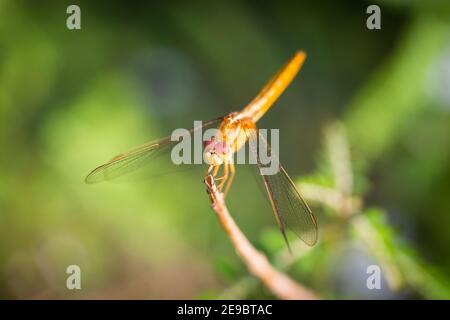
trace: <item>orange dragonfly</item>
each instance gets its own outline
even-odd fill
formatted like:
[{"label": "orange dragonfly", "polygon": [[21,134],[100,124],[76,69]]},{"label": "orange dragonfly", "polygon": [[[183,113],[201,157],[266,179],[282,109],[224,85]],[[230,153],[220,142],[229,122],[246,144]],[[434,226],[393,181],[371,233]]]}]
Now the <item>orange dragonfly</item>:
[{"label": "orange dragonfly", "polygon": [[[273,77],[250,103],[243,110],[206,122],[201,126],[190,129],[189,133],[211,127],[217,126],[221,137],[206,142],[203,157],[209,165],[206,176],[212,176],[216,181],[220,181],[217,188],[226,195],[231,185],[235,172],[235,167],[232,156],[249,141],[268,144],[259,133],[256,123],[267,111],[292,81],[302,66],[306,57],[304,51],[298,51]],[[282,166],[278,162],[278,172],[272,175],[262,175],[264,183],[276,220],[286,242],[287,242],[286,229],[288,228],[307,244],[311,246],[317,242],[318,235],[316,219],[305,201],[297,190],[295,185]],[[118,155],[106,163],[96,168],[86,177],[85,182],[89,184],[112,179],[135,170],[147,163],[157,155],[172,148],[179,141],[172,141],[170,136],[162,139],[147,143],[130,151]],[[259,167],[264,167],[258,156],[257,163]],[[222,177],[217,176],[222,168]]]}]

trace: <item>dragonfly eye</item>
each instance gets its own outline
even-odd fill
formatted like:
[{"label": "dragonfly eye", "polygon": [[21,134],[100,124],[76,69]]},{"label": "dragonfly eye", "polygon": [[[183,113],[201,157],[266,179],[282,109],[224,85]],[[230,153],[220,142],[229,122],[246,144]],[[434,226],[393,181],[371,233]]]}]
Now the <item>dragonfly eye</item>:
[{"label": "dragonfly eye", "polygon": [[205,149],[212,146],[213,145],[215,141],[215,137],[213,135],[210,140],[204,141],[204,143],[203,144]]},{"label": "dragonfly eye", "polygon": [[215,145],[215,150],[219,153],[223,155],[226,155],[229,151],[229,150],[228,146],[226,142],[220,142]]},{"label": "dragonfly eye", "polygon": [[211,140],[207,141],[204,142],[204,150],[205,152],[209,152],[213,154],[225,155],[229,152],[229,148],[226,142],[225,141],[217,142],[215,141],[214,136]]}]

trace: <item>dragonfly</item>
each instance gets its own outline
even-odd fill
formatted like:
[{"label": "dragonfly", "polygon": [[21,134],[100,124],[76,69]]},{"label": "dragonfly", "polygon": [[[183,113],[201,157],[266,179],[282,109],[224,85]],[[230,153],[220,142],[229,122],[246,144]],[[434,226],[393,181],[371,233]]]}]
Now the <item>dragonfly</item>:
[{"label": "dragonfly", "polygon": [[[210,177],[219,182],[217,187],[224,197],[227,195],[236,172],[233,155],[247,143],[252,142],[264,143],[270,149],[269,143],[262,137],[256,125],[257,121],[268,111],[293,80],[303,65],[307,54],[303,51],[297,51],[294,55],[269,81],[252,101],[240,111],[231,113],[225,116],[211,120],[189,130],[188,134],[211,127],[217,127],[219,135],[206,141],[204,145],[203,156],[207,164],[209,164],[205,177]],[[309,246],[316,244],[318,237],[318,228],[316,220],[311,210],[282,165],[278,161],[276,174],[266,175],[261,174],[268,197],[279,228],[289,248],[286,231],[290,230]],[[99,166],[89,173],[84,182],[90,184],[110,180],[131,172],[151,162],[158,155],[166,153],[178,142],[172,140],[170,135],[159,140],[153,141],[116,156],[106,163]],[[263,165],[258,155],[256,165],[261,169]]]}]

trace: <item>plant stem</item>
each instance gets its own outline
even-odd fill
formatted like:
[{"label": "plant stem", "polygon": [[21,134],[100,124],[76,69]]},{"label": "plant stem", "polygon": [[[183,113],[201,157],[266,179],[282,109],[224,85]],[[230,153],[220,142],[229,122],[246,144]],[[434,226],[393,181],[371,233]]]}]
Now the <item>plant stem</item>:
[{"label": "plant stem", "polygon": [[225,204],[223,194],[218,191],[212,176],[205,177],[205,183],[212,202],[212,207],[224,229],[231,241],[237,253],[246,265],[249,271],[255,276],[260,279],[265,286],[276,296],[281,299],[298,300],[312,300],[318,298],[311,290],[306,288],[293,280],[287,275],[279,271],[272,266],[265,255],[255,249],[237,225],[231,216]]}]

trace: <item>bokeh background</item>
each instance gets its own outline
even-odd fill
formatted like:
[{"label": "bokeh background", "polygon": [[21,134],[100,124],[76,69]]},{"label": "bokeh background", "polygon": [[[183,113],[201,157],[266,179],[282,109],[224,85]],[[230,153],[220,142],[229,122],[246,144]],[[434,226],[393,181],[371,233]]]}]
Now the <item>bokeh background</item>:
[{"label": "bokeh background", "polygon": [[[298,77],[260,123],[263,128],[280,128],[282,162],[309,201],[319,221],[320,242],[311,250],[293,238],[294,255],[288,254],[271,212],[253,175],[241,167],[228,199],[230,211],[251,241],[268,255],[274,264],[323,298],[335,299],[369,299],[450,298],[450,22],[449,1],[372,1],[382,8],[382,30],[367,30],[367,1],[311,1],[269,2],[251,1],[139,3],[104,1],[1,1],[0,13],[0,297],[13,299],[182,298],[274,298],[256,279],[252,278],[236,255],[210,207],[203,183],[201,169],[166,175],[154,179],[85,185],[82,179],[95,166],[130,147],[167,135],[175,128],[193,126],[193,120],[208,120],[243,107],[286,60],[299,48],[309,55]],[[73,264],[81,266],[83,289],[71,291],[66,288],[66,267]],[[81,6],[81,30],[66,29],[66,7],[72,3]],[[379,265],[382,271],[381,290],[367,290],[367,265]]]}]

